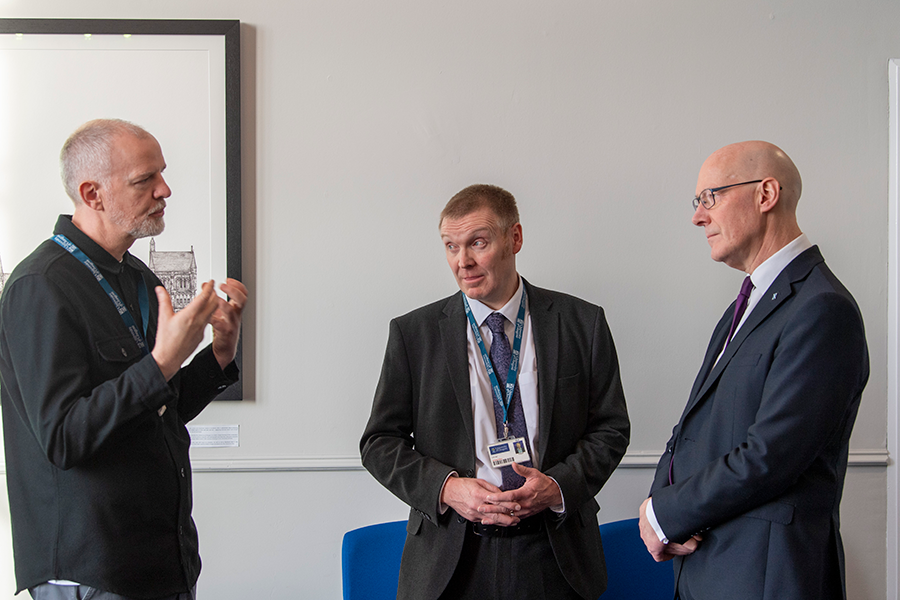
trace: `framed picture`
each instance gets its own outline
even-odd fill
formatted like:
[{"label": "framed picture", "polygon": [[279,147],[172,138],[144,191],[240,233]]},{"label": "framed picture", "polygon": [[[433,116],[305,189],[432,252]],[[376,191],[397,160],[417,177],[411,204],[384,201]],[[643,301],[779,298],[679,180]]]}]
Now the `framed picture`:
[{"label": "framed picture", "polygon": [[[241,279],[241,193],[240,22],[236,20],[130,20],[0,19],[0,174],[0,286],[14,266],[51,234],[57,215],[74,210],[59,177],[58,155],[64,141],[81,123],[98,118],[120,118],[142,126],[159,140],[167,165],[165,176],[173,195],[167,200],[166,229],[159,237],[138,240],[129,251],[149,265],[164,282],[177,303],[187,303],[204,280]],[[242,399],[240,382],[226,390],[218,399]]]}]

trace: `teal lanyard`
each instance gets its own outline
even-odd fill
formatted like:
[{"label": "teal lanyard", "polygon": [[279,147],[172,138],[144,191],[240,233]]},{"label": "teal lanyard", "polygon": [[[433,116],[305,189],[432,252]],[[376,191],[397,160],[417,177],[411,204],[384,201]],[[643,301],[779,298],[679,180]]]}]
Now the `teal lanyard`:
[{"label": "teal lanyard", "polygon": [[503,410],[504,425],[508,425],[508,410],[513,396],[518,372],[521,341],[523,336],[526,299],[526,293],[523,289],[515,327],[515,332],[509,370],[507,374],[505,389],[505,396],[501,393],[500,386],[478,326],[475,320],[466,297],[463,293],[465,311],[480,351],[491,382],[494,397]]},{"label": "teal lanyard", "polygon": [[95,264],[78,247],[62,234],[57,234],[51,239],[70,253],[88,268],[109,297],[144,356],[149,354],[145,338],[149,321],[149,304],[148,291],[142,276],[138,286],[138,295],[144,330],[143,336],[129,311],[118,295],[112,288],[110,284],[103,276]]}]

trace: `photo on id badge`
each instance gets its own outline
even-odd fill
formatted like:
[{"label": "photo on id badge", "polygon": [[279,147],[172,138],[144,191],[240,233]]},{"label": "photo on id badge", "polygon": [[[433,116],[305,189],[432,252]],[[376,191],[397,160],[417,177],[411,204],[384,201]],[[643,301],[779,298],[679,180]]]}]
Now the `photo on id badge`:
[{"label": "photo on id badge", "polygon": [[520,437],[518,438],[502,440],[489,445],[489,452],[492,466],[496,468],[516,462],[521,463],[529,461],[530,457],[528,453],[524,438]]}]

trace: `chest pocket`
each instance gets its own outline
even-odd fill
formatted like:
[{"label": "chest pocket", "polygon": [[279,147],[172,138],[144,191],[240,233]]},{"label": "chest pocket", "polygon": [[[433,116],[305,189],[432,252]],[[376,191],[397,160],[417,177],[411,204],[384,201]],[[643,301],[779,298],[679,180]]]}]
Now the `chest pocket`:
[{"label": "chest pocket", "polygon": [[131,362],[140,358],[142,354],[134,340],[131,336],[121,336],[97,341],[96,346],[98,354],[103,361],[116,363]]},{"label": "chest pocket", "polygon": [[756,367],[760,362],[762,354],[758,354],[741,355],[737,355],[728,363],[728,367]]}]

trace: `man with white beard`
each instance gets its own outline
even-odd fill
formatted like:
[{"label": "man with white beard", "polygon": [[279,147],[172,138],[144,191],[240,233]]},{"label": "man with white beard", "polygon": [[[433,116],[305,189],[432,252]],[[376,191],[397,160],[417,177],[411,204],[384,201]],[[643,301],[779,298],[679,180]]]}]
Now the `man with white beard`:
[{"label": "man with white beard", "polygon": [[[166,200],[172,193],[162,175],[166,166],[158,141],[145,130],[123,120],[94,120],[83,125],[65,142],[60,158],[64,187],[75,204],[74,215],[60,215],[52,238],[44,242],[13,271],[0,298],[0,392],[17,591],[28,589],[36,600],[92,598],[96,600],[193,600],[200,566],[196,528],[191,517],[190,439],[185,425],[239,375],[234,361],[247,289],[232,278],[219,287],[230,299],[218,297],[213,281],[205,282],[196,298],[176,315],[166,290],[147,266],[127,251],[136,239],[162,233]],[[200,343],[208,323],[213,327],[213,341],[182,369],[182,365]]]}]

